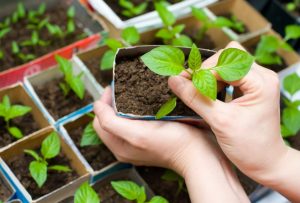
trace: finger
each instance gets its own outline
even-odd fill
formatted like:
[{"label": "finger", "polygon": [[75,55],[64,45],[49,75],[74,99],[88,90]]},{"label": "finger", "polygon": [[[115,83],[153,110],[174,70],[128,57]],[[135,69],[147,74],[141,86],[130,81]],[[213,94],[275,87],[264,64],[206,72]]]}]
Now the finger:
[{"label": "finger", "polygon": [[107,104],[111,105],[112,103],[112,90],[110,86],[106,87],[106,89],[105,87],[104,92],[101,97],[100,100],[101,101]]}]

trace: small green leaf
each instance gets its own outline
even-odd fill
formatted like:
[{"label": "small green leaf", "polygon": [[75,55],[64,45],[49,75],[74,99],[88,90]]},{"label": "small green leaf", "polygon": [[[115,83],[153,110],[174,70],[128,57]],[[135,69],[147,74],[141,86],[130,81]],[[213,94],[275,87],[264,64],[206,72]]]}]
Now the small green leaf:
[{"label": "small green leaf", "polygon": [[148,2],[143,2],[145,3],[142,3],[137,6],[133,8],[132,9],[132,13],[134,13],[134,15],[139,15],[145,12],[147,8],[148,4]]},{"label": "small green leaf", "polygon": [[182,178],[182,177],[178,175],[178,174],[171,170],[166,170],[162,176],[161,177],[162,180],[171,181],[178,181],[178,179]]},{"label": "small green leaf", "polygon": [[300,38],[300,26],[298,25],[289,25],[285,27],[285,39],[286,41],[292,39],[296,39]]},{"label": "small green leaf", "polygon": [[33,157],[36,161],[40,161],[43,159],[33,150],[31,150],[25,149],[24,152],[29,155]]},{"label": "small green leaf", "polygon": [[65,75],[66,81],[69,81],[72,77],[72,66],[71,62],[64,58],[58,55],[55,55],[55,59],[58,64],[59,64],[59,68],[61,72]]},{"label": "small green leaf", "polygon": [[193,70],[196,70],[201,68],[202,62],[201,55],[199,50],[195,44],[193,44],[189,55],[188,62],[189,68]]},{"label": "small green leaf", "polygon": [[119,0],[119,5],[123,7],[124,8],[128,9],[132,9],[134,6],[134,4],[128,0]]},{"label": "small green leaf", "polygon": [[180,24],[173,27],[175,28],[172,29],[172,33],[173,35],[178,34],[179,34],[185,29],[185,25],[184,24]]},{"label": "small green leaf", "polygon": [[111,184],[114,190],[123,197],[127,199],[132,201],[133,200],[137,200],[140,195],[141,189],[137,184],[131,181],[112,181]]},{"label": "small green leaf", "polygon": [[290,2],[286,4],[286,9],[289,11],[294,11],[297,7],[295,3],[294,2]]},{"label": "small green leaf", "polygon": [[98,145],[102,144],[102,142],[94,129],[93,126],[92,122],[90,122],[85,128],[83,132],[83,133],[80,144],[81,147],[87,146]]},{"label": "small green leaf", "polygon": [[53,170],[61,172],[71,172],[72,171],[68,166],[58,165],[52,165],[54,166],[50,166],[49,165],[48,170]]},{"label": "small green leaf", "polygon": [[71,19],[72,20],[68,20],[67,23],[67,31],[69,34],[74,32],[75,30],[75,24],[73,20]]},{"label": "small green leaf", "polygon": [[84,83],[80,77],[81,76],[75,76],[77,77],[73,77],[72,80],[69,81],[69,84],[74,93],[82,100],[84,97],[85,92],[85,88]]},{"label": "small green leaf", "polygon": [[147,203],[168,203],[170,202],[163,197],[159,196],[155,196]]},{"label": "small green leaf", "polygon": [[138,43],[140,39],[140,36],[137,29],[134,27],[128,27],[126,28],[122,31],[121,36],[129,45],[134,45]]},{"label": "small green leaf", "polygon": [[60,147],[61,149],[60,143],[60,139],[57,133],[56,132],[52,132],[52,133],[48,135],[46,139],[42,142],[41,151],[42,156],[43,154],[44,159],[50,159],[56,157],[60,152]]},{"label": "small green leaf", "polygon": [[63,92],[64,96],[67,96],[69,94],[70,90],[70,86],[66,84],[61,82],[60,84],[59,82],[59,85],[61,89]]},{"label": "small green leaf", "polygon": [[283,138],[287,138],[290,137],[295,136],[295,134],[289,130],[286,126],[282,125],[281,126],[281,134]]},{"label": "small green leaf", "polygon": [[288,107],[283,110],[282,121],[284,125],[292,134],[296,134],[300,129],[300,111],[296,108],[292,108]]},{"label": "small green leaf", "polygon": [[159,110],[156,114],[155,119],[160,119],[172,112],[175,108],[177,103],[177,97],[172,97],[174,98],[169,99],[166,103],[161,106]]},{"label": "small green leaf", "polygon": [[74,203],[100,203],[100,197],[99,199],[98,195],[94,190],[88,183],[89,182],[85,182],[76,190],[74,199]]},{"label": "small green leaf", "polygon": [[32,45],[34,45],[38,44],[39,40],[39,37],[38,32],[34,31],[32,33],[31,39]]},{"label": "small green leaf", "polygon": [[216,100],[217,94],[217,82],[215,76],[208,70],[207,70],[204,69],[194,73],[192,76],[192,81],[197,90],[202,94],[212,99],[212,100]]},{"label": "small green leaf", "polygon": [[138,196],[136,201],[138,202],[136,203],[145,203],[147,197],[146,196],[145,188],[143,186],[141,187],[140,188],[139,195]]},{"label": "small green leaf", "polygon": [[123,44],[119,41],[115,39],[111,38],[109,38],[105,40],[105,44],[111,49],[114,51],[118,51],[116,50],[123,47]]},{"label": "small green leaf", "polygon": [[176,19],[172,12],[169,11],[163,3],[159,2],[158,2],[156,3],[155,4],[155,8],[159,15],[163,23],[166,27],[173,25],[176,21]]},{"label": "small green leaf", "polygon": [[295,73],[291,74],[285,77],[283,81],[283,86],[286,91],[289,92],[290,95],[294,95],[296,92],[300,90],[300,77],[296,74],[298,73]]},{"label": "small green leaf", "polygon": [[213,68],[221,77],[223,79],[226,81],[234,81],[239,80],[245,76],[249,71],[254,61],[254,58],[248,53],[242,50],[234,48],[228,48],[223,51],[220,56],[218,60],[217,66]]},{"label": "small green leaf", "polygon": [[46,4],[45,3],[41,3],[38,8],[38,11],[37,11],[39,15],[43,15],[45,13],[46,9]]},{"label": "small green leaf", "polygon": [[32,161],[29,167],[30,173],[33,179],[34,179],[40,189],[43,186],[47,179],[47,165],[45,163],[36,161]]},{"label": "small green leaf", "polygon": [[11,31],[11,28],[3,28],[5,29],[0,30],[0,39],[4,37],[5,35]]},{"label": "small green leaf", "polygon": [[12,53],[14,54],[18,54],[20,51],[18,44],[15,42],[17,41],[13,41],[12,44]]},{"label": "small green leaf", "polygon": [[6,114],[6,118],[9,120],[17,117],[20,117],[30,112],[31,111],[31,107],[19,105],[14,105],[12,106],[11,106],[9,111],[7,115]]},{"label": "small green leaf", "polygon": [[191,8],[192,10],[192,15],[198,19],[200,21],[204,23],[207,21],[209,21],[209,19],[204,10],[200,8],[197,8],[192,6]]},{"label": "small green leaf", "polygon": [[73,5],[69,7],[67,11],[67,17],[70,18],[74,18],[75,16],[75,8]]},{"label": "small green leaf", "polygon": [[169,40],[173,38],[174,36],[174,34],[169,30],[165,28],[160,29],[158,32],[157,32],[155,36],[159,38],[166,39],[164,40]]},{"label": "small green leaf", "polygon": [[191,39],[191,38],[186,35],[180,35],[180,36],[175,38],[174,40],[173,38],[172,45],[177,46],[191,47],[193,43]]},{"label": "small green leaf", "polygon": [[116,52],[112,50],[107,50],[109,51],[106,51],[101,59],[101,61],[100,66],[101,70],[108,70],[112,69],[116,53]]},{"label": "small green leaf", "polygon": [[18,3],[17,8],[17,10],[19,18],[24,18],[26,13],[25,8],[23,3]]},{"label": "small green leaf", "polygon": [[181,73],[184,69],[184,65],[185,59],[184,53],[178,48],[173,47],[169,46],[162,46],[153,49],[149,52],[143,55],[141,58],[145,65],[152,71],[157,74],[164,76],[168,76],[177,75]]},{"label": "small green leaf", "polygon": [[19,128],[15,127],[9,127],[8,130],[9,132],[14,138],[19,139],[23,138],[23,134],[21,130]]}]

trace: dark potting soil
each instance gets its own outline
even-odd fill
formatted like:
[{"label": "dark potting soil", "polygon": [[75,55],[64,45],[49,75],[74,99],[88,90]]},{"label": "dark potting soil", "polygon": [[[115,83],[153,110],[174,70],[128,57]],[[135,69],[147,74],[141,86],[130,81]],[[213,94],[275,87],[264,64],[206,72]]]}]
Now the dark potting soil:
[{"label": "dark potting soil", "polygon": [[111,84],[113,76],[112,75],[112,70],[102,71],[101,72],[100,65],[100,61],[101,57],[99,58],[90,58],[89,60],[85,60],[83,61],[88,68],[91,72],[99,84],[100,84],[104,87],[105,87]]},{"label": "dark potting soil", "polygon": [[238,170],[236,172],[239,180],[247,195],[249,195],[257,188],[259,184],[254,181],[247,176],[243,174],[243,173]]},{"label": "dark potting soil", "polygon": [[59,82],[63,82],[63,78],[57,78],[59,79],[54,79],[42,85],[38,86],[34,86],[34,88],[38,96],[39,97],[46,108],[48,110],[55,120],[57,120],[62,117],[71,113],[93,102],[93,99],[91,95],[86,91],[83,100],[80,100],[77,96],[73,91],[70,91],[68,95],[64,96],[63,92],[59,86]]},{"label": "dark potting soil", "polygon": [[[121,14],[124,9],[119,4],[119,0],[104,0],[109,6],[122,20],[126,20],[131,19],[125,16]],[[147,3],[148,1],[148,5],[147,8],[144,13],[140,14],[141,15],[148,12],[155,10],[154,5],[152,0],[146,0]],[[135,6],[140,5],[140,4],[145,2],[146,1],[144,0],[131,0],[131,1]],[[181,0],[166,0],[170,3],[173,4],[183,1]],[[135,15],[134,17],[136,17]]]},{"label": "dark potting soil", "polygon": [[[118,111],[124,113],[128,113],[138,115],[155,115],[161,106],[172,97],[172,93],[168,86],[168,77],[164,77],[154,73],[144,65],[140,58],[134,58],[132,59],[123,59],[119,61],[115,69],[115,96],[116,104]],[[176,108],[174,110],[170,115],[179,115],[196,116],[196,113],[186,106],[183,102],[178,99]]]},{"label": "dark potting soil", "polygon": [[[101,202],[106,203],[132,203],[132,201],[127,200],[121,197],[112,187],[110,183],[110,182],[104,185],[99,188],[96,188],[94,187],[95,190],[98,194],[101,199]],[[125,180],[127,179],[123,179],[121,180]]]},{"label": "dark potting soil", "polygon": [[[12,30],[4,37],[0,39],[1,48],[4,52],[4,59],[0,61],[0,72],[8,69],[18,65],[26,63],[20,59],[13,54],[11,50],[11,45],[13,41],[16,41],[18,44],[25,40],[31,39],[32,30],[26,29],[27,24],[28,26],[28,21],[26,18],[21,20],[17,24],[12,24],[11,28]],[[49,41],[51,43],[47,46],[39,46],[35,47],[29,46],[20,46],[20,52],[26,54],[33,54],[37,57],[42,56],[55,50],[70,44],[80,39],[84,33],[83,29],[76,24],[75,32],[62,39],[57,38],[50,35],[46,27],[43,28],[39,31],[40,39],[45,41]],[[54,8],[47,8],[44,16],[40,19],[44,19],[48,17],[51,24],[55,24],[62,28],[63,32],[65,32],[67,23],[67,16],[66,12],[68,8],[64,3],[56,5],[58,6]]]},{"label": "dark potting soil", "polygon": [[95,170],[99,170],[112,163],[116,161],[115,157],[113,155],[109,149],[103,144],[95,146],[90,146],[80,147],[80,143],[83,132],[85,126],[79,126],[81,127],[74,128],[68,131],[72,139],[75,143],[77,147],[80,151],[81,153],[92,167]]},{"label": "dark potting soil", "polygon": [[[10,125],[11,126],[15,126],[19,128],[22,132],[24,136],[26,136],[40,129],[40,128],[37,122],[35,122],[35,121],[32,114],[30,113],[27,114],[21,117],[17,117],[17,118],[11,120]],[[8,145],[9,144],[14,142],[18,140],[17,139],[10,135],[6,129],[5,126],[6,124],[3,118],[0,118],[0,148]]]},{"label": "dark potting soil", "polygon": [[0,201],[5,202],[7,201],[5,200],[9,200],[8,199],[12,194],[12,193],[2,179],[0,177]]},{"label": "dark potting soil", "polygon": [[[31,156],[24,154],[12,157],[10,160],[5,160],[9,167],[19,180],[24,187],[34,199],[36,199],[50,193],[55,190],[65,185],[78,178],[79,176],[74,169],[69,173],[60,172],[49,170],[47,180],[41,189],[38,186],[31,176],[28,167],[29,169],[30,162],[34,160]],[[49,165],[61,165],[70,166],[70,162],[62,152],[58,156],[53,159],[48,160]]]},{"label": "dark potting soil", "polygon": [[[300,17],[300,4],[299,7],[298,5],[294,11],[289,11],[286,9],[287,11],[288,12],[289,12],[293,15],[297,17]],[[287,5],[289,3],[294,1],[292,0],[279,0],[284,8],[286,8]]]},{"label": "dark potting soil", "polygon": [[[241,32],[240,31],[233,28],[230,29],[234,30],[237,34],[244,34],[249,32],[249,28],[241,21],[238,19],[237,20],[238,22],[242,22],[244,26],[244,30],[245,31]],[[232,20],[232,19],[234,16],[234,14],[230,13],[226,13],[221,15],[219,15],[225,17]]]},{"label": "dark potting soil", "polygon": [[189,203],[191,202],[187,191],[183,190],[176,197],[176,195],[178,188],[178,184],[177,182],[162,180],[161,178],[163,175],[166,169],[162,168],[152,167],[137,167],[137,169],[142,178],[143,178],[156,195],[159,195],[165,198],[171,203]]},{"label": "dark potting soil", "polygon": [[208,49],[213,50],[217,48],[216,45],[210,36],[207,33],[200,41],[197,36],[198,36],[198,30],[200,29],[191,29],[189,30],[184,30],[183,34],[185,34],[191,38],[193,42],[197,45],[198,48]]},{"label": "dark potting soil", "polygon": [[300,133],[297,134],[297,135],[287,138],[287,140],[294,149],[300,150]]}]

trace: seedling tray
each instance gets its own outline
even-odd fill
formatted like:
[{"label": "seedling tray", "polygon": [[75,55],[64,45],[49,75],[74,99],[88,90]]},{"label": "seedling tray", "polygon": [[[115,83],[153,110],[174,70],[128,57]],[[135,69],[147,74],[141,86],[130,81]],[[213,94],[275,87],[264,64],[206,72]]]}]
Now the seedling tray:
[{"label": "seedling tray", "polygon": [[7,202],[14,198],[15,194],[15,191],[13,187],[5,176],[1,171],[0,169],[0,199],[0,200],[4,202]]}]

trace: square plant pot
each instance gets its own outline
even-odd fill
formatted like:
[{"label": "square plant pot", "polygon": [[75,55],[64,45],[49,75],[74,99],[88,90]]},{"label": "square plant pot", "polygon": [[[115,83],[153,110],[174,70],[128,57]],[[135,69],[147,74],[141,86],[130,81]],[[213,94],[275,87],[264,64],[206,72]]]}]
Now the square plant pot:
[{"label": "square plant pot", "polygon": [[84,71],[72,61],[71,61],[73,69],[73,74],[77,75],[83,73],[82,79],[84,83],[85,87],[85,95],[82,101],[72,92],[71,92],[65,97],[62,90],[59,86],[59,82],[63,81],[63,75],[60,71],[58,65],[46,70],[32,76],[26,77],[24,80],[25,86],[29,93],[43,113],[48,119],[50,123],[54,125],[69,119],[73,116],[78,116],[84,114],[92,109],[92,103],[100,97],[101,92],[98,92],[97,88],[93,84],[86,75]]},{"label": "square plant pot", "polygon": [[[2,102],[4,96],[6,95],[9,97],[11,105],[22,105],[30,107],[31,111],[24,115],[10,120],[10,127],[17,127],[21,130],[24,137],[31,135],[29,134],[34,134],[38,133],[42,129],[50,125],[46,118],[35,104],[33,100],[25,90],[22,84],[20,83],[14,85],[0,90],[0,101]],[[1,116],[0,121],[0,130],[1,134],[0,143],[0,151],[2,151],[9,147],[15,142],[20,142],[23,138],[18,139],[12,136],[8,131],[5,126],[5,121]]]},{"label": "square plant pot", "polygon": [[[171,91],[168,87],[167,81],[167,77],[160,76],[154,73],[150,70],[140,61],[139,57],[144,54],[157,47],[148,45],[149,46],[142,46],[119,49],[115,58],[113,74],[114,74],[114,80],[112,84],[113,92],[113,106],[118,116],[132,119],[147,120],[155,120],[155,115],[161,105],[165,103],[172,95]],[[174,120],[200,123],[203,119],[186,106],[183,102],[178,99],[176,107],[171,114],[162,118],[162,120]],[[213,55],[216,52],[204,49],[199,49],[203,60]],[[230,96],[226,94],[226,87],[218,93],[218,99],[225,101],[227,101]],[[190,48],[181,48],[185,55],[188,55]],[[136,77],[131,77],[133,75]]]},{"label": "square plant pot", "polygon": [[0,201],[4,202],[8,202],[12,199],[13,199],[15,195],[15,191],[13,187],[6,177],[5,176],[1,171],[0,169]]},{"label": "square plant pot", "polygon": [[[147,196],[147,200],[150,200],[154,195],[152,191],[147,185],[145,182],[139,175],[134,168],[129,168],[131,169],[124,169],[106,176],[101,179],[100,179],[95,182],[91,183],[92,188],[98,193],[98,195],[103,202],[129,202],[121,198],[121,196],[114,191],[111,185],[111,181],[127,180],[132,181],[136,183],[140,186],[144,186],[146,191]],[[73,203],[74,201],[74,196],[71,196],[60,202],[61,203]],[[74,191],[73,195],[76,192]]]},{"label": "square plant pot", "polygon": [[[247,2],[243,0],[244,1],[238,0],[224,0],[214,4],[207,7],[212,13],[212,19],[214,19],[218,16],[222,16],[230,18],[233,16],[237,18],[237,20],[242,22],[245,26],[245,32],[242,33],[232,29],[228,28],[223,28],[224,32],[233,40],[238,40],[236,41],[242,42],[246,40],[260,35],[267,32],[271,29],[271,24]],[[248,17],[251,16],[251,18]]]},{"label": "square plant pot", "polygon": [[[62,8],[63,6],[67,7],[73,5],[76,10],[75,16],[76,30],[77,33],[69,37],[65,40],[55,40],[52,47],[49,50],[44,47],[39,47],[33,51],[37,58],[29,62],[21,63],[13,56],[8,56],[4,58],[10,61],[0,61],[0,71],[5,71],[0,74],[0,88],[14,83],[18,81],[22,81],[24,77],[48,68],[55,64],[54,55],[57,54],[63,55],[66,57],[71,57],[73,53],[87,49],[92,46],[94,46],[100,41],[101,37],[100,32],[103,32],[103,26],[99,24],[100,21],[93,19],[82,5],[78,1],[74,0],[67,1],[62,4],[59,0],[46,0],[47,10],[46,10],[50,15],[52,11],[52,20],[57,22],[61,19],[66,22],[66,8]],[[0,1],[1,12],[0,19],[4,20],[6,16],[10,16],[16,9],[18,1],[14,0],[12,1]],[[31,37],[31,32],[20,33],[17,31],[22,31],[25,29],[19,29],[27,26],[26,25],[22,25],[15,28],[17,32],[14,32],[17,37],[14,41],[21,42],[20,40],[24,40]],[[37,0],[32,1],[23,1],[24,4],[27,9],[37,9],[41,2]],[[9,49],[3,52],[7,53],[11,53],[10,49],[12,41],[10,39],[6,39],[4,49]],[[47,35],[48,31],[46,28],[42,28],[40,34],[44,40],[48,40]],[[81,34],[79,33],[85,33],[87,36],[81,39],[77,37]],[[29,47],[27,51],[33,54],[33,53]],[[57,12],[59,13],[53,16],[53,12]],[[56,9],[58,7],[61,9]]]},{"label": "square plant pot", "polygon": [[62,137],[60,137],[61,147],[61,151],[58,157],[54,158],[51,165],[60,164],[67,165],[72,169],[72,173],[48,173],[48,177],[43,189],[39,188],[30,175],[28,168],[30,162],[34,160],[31,156],[25,155],[24,150],[27,149],[35,150],[39,149],[43,140],[51,133],[56,131],[52,127],[48,127],[39,133],[26,138],[22,142],[16,143],[4,151],[0,153],[1,158],[0,162],[1,168],[5,170],[6,177],[14,182],[16,191],[21,193],[22,202],[57,202],[69,196],[74,188],[78,188],[81,184],[89,179],[89,175],[88,172],[75,153]]},{"label": "square plant pot", "polygon": [[118,162],[112,153],[103,143],[99,143],[96,145],[90,146],[92,145],[81,146],[81,140],[86,127],[89,125],[92,125],[93,119],[90,115],[84,115],[78,118],[74,118],[65,123],[60,123],[58,128],[59,132],[63,135],[66,140],[76,153],[89,172],[93,175],[105,174],[121,163]]},{"label": "square plant pot", "polygon": [[[129,26],[136,26],[140,30],[144,30],[150,27],[155,26],[160,23],[160,21],[157,12],[152,9],[146,13],[129,19],[124,18],[124,16],[120,15],[120,8],[118,5],[118,1],[98,0],[89,0],[89,2],[94,9],[102,16],[108,20],[112,25],[118,29],[122,29]],[[185,0],[178,3],[169,6],[168,9],[172,12],[178,17],[180,17],[188,15],[190,11],[189,7],[193,5],[197,5],[197,7],[204,7],[217,1],[218,0]],[[152,1],[149,2],[152,3]]]}]

